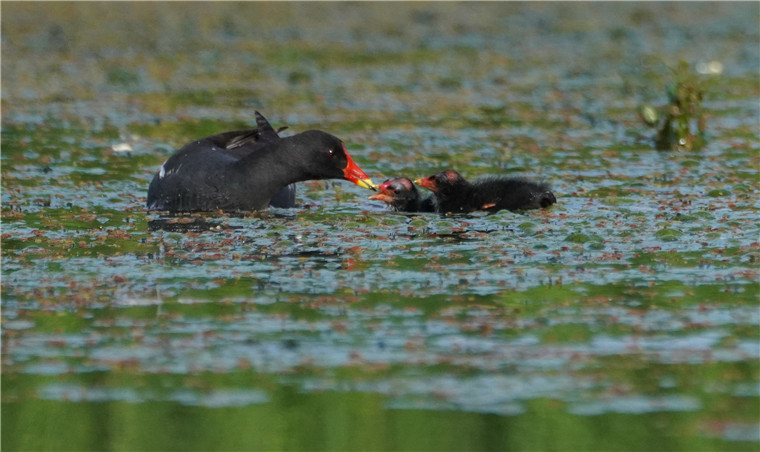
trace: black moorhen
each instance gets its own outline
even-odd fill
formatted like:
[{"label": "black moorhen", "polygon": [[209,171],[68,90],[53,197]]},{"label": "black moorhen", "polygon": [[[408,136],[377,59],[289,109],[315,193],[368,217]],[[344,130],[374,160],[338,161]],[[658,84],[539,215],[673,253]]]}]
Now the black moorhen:
[{"label": "black moorhen", "polygon": [[435,212],[433,196],[422,199],[414,184],[409,178],[402,177],[387,180],[376,188],[380,192],[371,196],[368,199],[382,201],[388,203],[393,210],[400,212]]},{"label": "black moorhen", "polygon": [[179,212],[220,210],[236,212],[265,209],[270,204],[279,207],[292,207],[295,202],[295,182],[319,179],[345,179],[365,188],[376,189],[371,180],[352,160],[340,139],[323,131],[310,130],[282,139],[264,117],[256,111],[257,129],[226,132],[197,140],[182,147],[163,164],[149,186],[147,200],[147,210]]},{"label": "black moorhen", "polygon": [[432,191],[435,197],[436,211],[443,213],[465,213],[480,210],[494,212],[502,209],[506,209],[511,211],[544,208],[556,203],[555,196],[547,184],[534,182],[523,178],[508,178],[492,176],[487,176],[470,182],[465,179],[456,170],[447,170],[425,178],[417,179],[415,183]]}]

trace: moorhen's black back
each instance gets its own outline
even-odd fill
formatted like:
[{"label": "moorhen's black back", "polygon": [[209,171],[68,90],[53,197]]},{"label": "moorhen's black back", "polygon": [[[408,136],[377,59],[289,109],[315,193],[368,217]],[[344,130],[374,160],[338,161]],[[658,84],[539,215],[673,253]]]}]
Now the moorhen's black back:
[{"label": "moorhen's black back", "polygon": [[[257,110],[255,114],[258,128],[225,132],[194,141],[181,148],[165,162],[152,180],[148,189],[147,206],[148,210],[165,210],[174,212],[228,210],[250,210],[249,194],[239,190],[231,169],[232,165],[251,154],[277,145],[282,139],[265,118]],[[295,204],[296,184],[290,184],[280,190],[269,200],[269,204],[275,207],[293,207]]]}]

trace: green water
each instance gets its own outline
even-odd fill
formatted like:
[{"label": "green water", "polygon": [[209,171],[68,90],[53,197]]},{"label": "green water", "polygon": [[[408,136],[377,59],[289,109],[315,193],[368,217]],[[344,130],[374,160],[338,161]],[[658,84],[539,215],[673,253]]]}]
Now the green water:
[{"label": "green water", "polygon": [[[759,222],[758,4],[521,4],[393,3],[53,4],[5,2],[2,17],[2,450],[683,450],[757,450],[760,443]],[[299,183],[298,208],[237,216],[198,215],[176,219],[144,211],[147,183],[175,148],[195,138],[252,125],[253,110],[260,110],[285,135],[317,127],[343,138],[352,157],[377,183],[391,176],[423,177],[452,166],[469,178],[484,174],[521,175],[550,182],[559,202],[548,210],[471,216],[400,215],[367,198],[371,193],[342,180]],[[673,66],[683,59],[706,83],[707,147],[693,152],[655,151],[654,132],[637,117],[640,103],[665,104]]]}]

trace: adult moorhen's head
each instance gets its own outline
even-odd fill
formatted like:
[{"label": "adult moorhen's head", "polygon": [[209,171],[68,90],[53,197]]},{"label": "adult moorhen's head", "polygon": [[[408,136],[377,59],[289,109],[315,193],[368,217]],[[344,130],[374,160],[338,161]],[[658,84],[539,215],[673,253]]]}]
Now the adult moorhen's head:
[{"label": "adult moorhen's head", "polygon": [[288,155],[288,158],[299,160],[300,165],[306,176],[303,180],[316,179],[343,178],[365,188],[376,190],[376,186],[366,174],[353,160],[347,152],[344,143],[335,136],[319,130],[309,130],[284,139],[291,143],[288,144],[298,149],[297,153]]}]

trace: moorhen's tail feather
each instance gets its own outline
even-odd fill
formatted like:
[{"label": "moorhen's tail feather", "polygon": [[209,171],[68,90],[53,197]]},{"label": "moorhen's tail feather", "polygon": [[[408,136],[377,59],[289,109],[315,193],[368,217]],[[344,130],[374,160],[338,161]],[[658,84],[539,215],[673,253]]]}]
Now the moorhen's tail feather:
[{"label": "moorhen's tail feather", "polygon": [[270,138],[278,138],[277,132],[273,128],[266,118],[261,114],[257,111],[255,111],[255,116],[258,130],[261,135],[261,137],[265,139]]},{"label": "moorhen's tail feather", "polygon": [[[222,146],[226,149],[230,150],[241,147],[261,141],[272,142],[280,140],[279,132],[288,128],[285,126],[280,127],[275,131],[266,118],[256,110],[255,115],[257,128],[246,132],[234,137]],[[277,193],[270,201],[270,206],[281,208],[291,208],[295,206],[296,188],[296,184],[290,184]]]},{"label": "moorhen's tail feather", "polygon": [[261,141],[266,142],[274,142],[280,139],[278,132],[288,127],[280,127],[276,132],[263,115],[256,111],[255,113],[257,128],[238,132],[230,137],[228,136],[234,133],[226,133],[217,135],[222,142],[217,143],[222,147],[228,150],[239,148],[251,144]]}]

